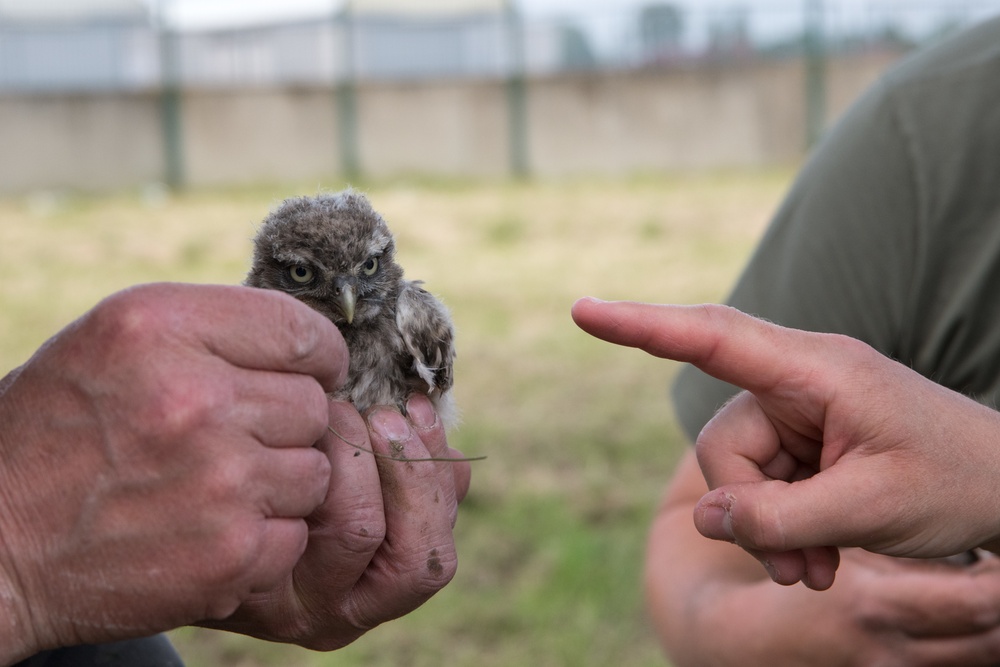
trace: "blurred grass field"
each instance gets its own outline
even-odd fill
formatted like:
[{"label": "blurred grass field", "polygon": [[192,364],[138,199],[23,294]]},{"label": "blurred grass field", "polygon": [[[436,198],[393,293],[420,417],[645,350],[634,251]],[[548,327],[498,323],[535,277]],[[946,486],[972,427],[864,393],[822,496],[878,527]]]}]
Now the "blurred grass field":
[{"label": "blurred grass field", "polygon": [[[641,569],[647,526],[683,444],[666,393],[675,365],[593,340],[576,329],[569,316],[570,305],[580,296],[685,303],[722,300],[787,186],[792,171],[773,170],[531,183],[442,183],[413,180],[362,186],[396,232],[399,258],[409,278],[420,278],[451,307],[458,331],[456,393],[464,421],[449,440],[468,455],[489,455],[473,467],[473,489],[462,507],[457,528],[460,564],[455,582],[415,613],[380,628],[343,650],[328,655],[207,630],[182,629],[172,636],[189,667],[278,665],[329,666],[665,665],[642,610]],[[344,186],[333,183],[188,192],[174,197],[151,191],[102,196],[37,195],[0,200],[0,372],[25,361],[45,339],[112,291],[147,281],[239,283],[246,269],[255,225],[281,198]]]}]

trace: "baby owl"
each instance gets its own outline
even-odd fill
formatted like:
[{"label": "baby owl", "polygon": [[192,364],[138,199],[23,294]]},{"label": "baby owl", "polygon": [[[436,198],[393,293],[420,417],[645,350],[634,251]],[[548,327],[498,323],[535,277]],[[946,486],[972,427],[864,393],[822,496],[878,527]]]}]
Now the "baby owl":
[{"label": "baby owl", "polygon": [[405,415],[405,402],[415,391],[427,394],[446,425],[454,416],[450,390],[453,382],[454,332],[449,313],[440,301],[421,287],[421,281],[404,280],[402,268],[394,261],[395,243],[388,226],[362,194],[349,190],[340,193],[288,199],[266,217],[254,240],[253,262],[244,285],[283,291],[304,302],[333,321],[345,339],[351,356],[347,383],[335,396],[351,401],[361,413],[374,405],[396,405]]}]

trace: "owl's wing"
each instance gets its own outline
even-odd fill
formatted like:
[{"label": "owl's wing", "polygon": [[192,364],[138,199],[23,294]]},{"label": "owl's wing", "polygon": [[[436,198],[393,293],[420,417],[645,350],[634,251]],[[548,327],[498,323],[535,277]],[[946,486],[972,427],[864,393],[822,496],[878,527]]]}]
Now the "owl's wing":
[{"label": "owl's wing", "polygon": [[444,393],[453,385],[453,366],[455,354],[453,325],[448,311],[439,300],[420,286],[420,281],[404,281],[397,302],[396,323],[405,345],[413,358],[413,371],[426,383],[428,394]]}]

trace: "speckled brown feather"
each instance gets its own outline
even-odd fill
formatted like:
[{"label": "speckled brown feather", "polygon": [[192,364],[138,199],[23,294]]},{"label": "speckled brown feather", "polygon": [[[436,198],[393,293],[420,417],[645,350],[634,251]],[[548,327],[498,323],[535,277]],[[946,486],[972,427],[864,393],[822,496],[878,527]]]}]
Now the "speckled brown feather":
[{"label": "speckled brown feather", "polygon": [[[347,382],[337,396],[352,401],[362,413],[374,405],[394,405],[405,413],[405,401],[415,392],[427,393],[445,424],[455,421],[451,392],[455,352],[453,326],[447,308],[416,281],[404,280],[402,268],[395,262],[395,243],[388,226],[362,194],[349,190],[340,193],[288,199],[266,217],[254,240],[253,264],[243,284],[287,292],[331,319],[345,337],[351,357]],[[338,298],[338,289],[348,283],[356,288],[356,306],[350,323]],[[308,268],[312,278],[306,283],[296,281],[291,274],[296,267]],[[376,257],[378,270],[366,276],[365,266]]]}]

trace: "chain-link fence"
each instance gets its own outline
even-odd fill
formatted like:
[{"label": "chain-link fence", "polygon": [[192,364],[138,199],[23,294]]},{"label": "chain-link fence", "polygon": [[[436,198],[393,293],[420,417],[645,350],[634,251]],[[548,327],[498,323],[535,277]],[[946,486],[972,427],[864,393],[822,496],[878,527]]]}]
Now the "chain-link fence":
[{"label": "chain-link fence", "polygon": [[590,0],[563,11],[539,11],[527,0],[520,5],[497,1],[497,9],[403,14],[329,8],[310,17],[231,28],[205,27],[183,19],[185,6],[200,0],[122,0],[113,11],[105,0],[102,12],[59,12],[59,2],[42,2],[50,11],[21,12],[10,9],[26,0],[0,0],[0,91],[145,89],[159,87],[164,81],[194,87],[331,84],[348,78],[358,80],[508,77],[514,71],[538,77],[562,72],[647,67],[685,67],[709,61],[733,61],[916,46],[1000,11],[1000,0],[970,0],[945,3],[795,0],[753,6],[700,4],[688,6],[663,2],[628,3]]}]

